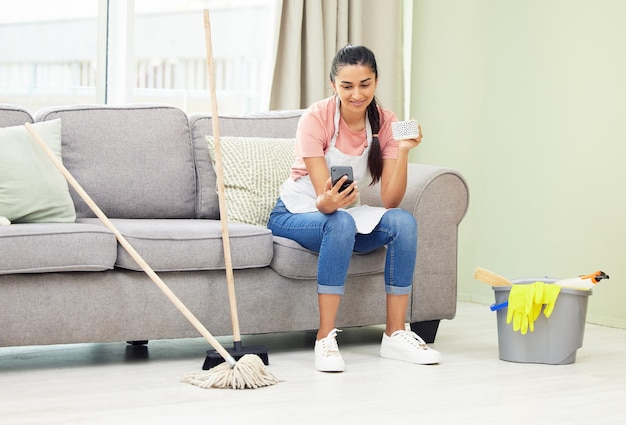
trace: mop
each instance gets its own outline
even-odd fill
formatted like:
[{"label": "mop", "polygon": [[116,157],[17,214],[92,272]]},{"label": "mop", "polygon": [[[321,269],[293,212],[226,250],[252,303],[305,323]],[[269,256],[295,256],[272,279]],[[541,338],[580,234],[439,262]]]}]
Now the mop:
[{"label": "mop", "polygon": [[25,127],[53,163],[83,200],[108,229],[112,231],[120,244],[167,297],[216,350],[223,358],[225,362],[209,371],[185,375],[182,381],[204,388],[230,388],[235,389],[258,388],[276,384],[279,380],[272,373],[268,371],[260,358],[255,355],[242,356],[237,362],[228,352],[202,324],[161,279],[130,244],[127,240],[111,222],[60,161],[30,123],[26,123]]},{"label": "mop", "polygon": [[[215,157],[215,168],[219,202],[219,207],[226,274],[232,326],[234,347],[228,350],[231,356],[237,359],[249,354],[258,356],[266,366],[269,362],[267,348],[263,346],[244,347],[241,340],[237,310],[232,259],[228,228],[228,216],[225,195],[222,157],[215,85],[215,73],[213,63],[212,45],[209,12],[205,8],[204,13],[204,25],[206,41],[207,59],[209,82],[209,88],[211,95],[212,123]],[[224,357],[217,350],[209,350],[203,366],[204,370],[211,369],[224,361]]]}]

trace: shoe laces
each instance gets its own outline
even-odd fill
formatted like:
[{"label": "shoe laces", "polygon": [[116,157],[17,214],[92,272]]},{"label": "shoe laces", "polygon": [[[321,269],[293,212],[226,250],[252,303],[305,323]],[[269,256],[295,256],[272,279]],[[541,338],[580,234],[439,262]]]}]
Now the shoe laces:
[{"label": "shoe laces", "polygon": [[414,332],[405,330],[401,330],[394,333],[400,336],[414,347],[417,349],[425,350],[429,350],[429,348],[424,340]]},{"label": "shoe laces", "polygon": [[326,337],[319,340],[324,350],[324,356],[340,356],[340,354],[337,343],[336,338],[338,332],[342,331],[335,328],[330,331]]}]

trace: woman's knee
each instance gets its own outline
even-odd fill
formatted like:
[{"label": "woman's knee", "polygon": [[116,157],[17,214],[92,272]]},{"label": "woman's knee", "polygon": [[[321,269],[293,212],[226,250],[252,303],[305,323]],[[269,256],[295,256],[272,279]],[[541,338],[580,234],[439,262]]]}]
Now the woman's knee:
[{"label": "woman's knee", "polygon": [[334,213],[329,215],[324,227],[324,232],[330,232],[336,234],[344,235],[356,234],[356,224],[353,217],[348,213],[344,211],[337,211]]},{"label": "woman's knee", "polygon": [[356,225],[352,216],[344,211],[336,211],[335,213],[328,215],[322,231],[322,247],[332,250],[334,256],[345,256],[349,257],[354,249],[356,234]]},{"label": "woman's knee", "polygon": [[408,211],[396,208],[397,209],[392,209],[386,212],[383,218],[386,227],[390,229],[394,233],[398,235],[409,235],[416,238],[417,236],[417,222],[414,216],[410,213]]}]

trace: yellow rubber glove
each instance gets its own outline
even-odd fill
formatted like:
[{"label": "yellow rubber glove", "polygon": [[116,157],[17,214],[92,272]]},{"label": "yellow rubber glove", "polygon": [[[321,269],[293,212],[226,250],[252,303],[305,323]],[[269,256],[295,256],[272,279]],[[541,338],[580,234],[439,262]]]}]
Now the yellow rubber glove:
[{"label": "yellow rubber glove", "polygon": [[544,296],[545,286],[544,282],[538,282],[531,284],[534,288],[533,295],[533,302],[529,319],[529,328],[531,332],[534,332],[534,323],[540,315],[543,304],[543,300]]},{"label": "yellow rubber glove", "polygon": [[[535,285],[533,284],[514,284],[511,288],[508,299],[507,318],[506,323],[509,324],[513,322],[513,331],[519,331],[524,335],[526,334],[529,326],[529,321],[532,317],[533,312]],[[534,324],[532,326],[534,330]]]},{"label": "yellow rubber glove", "polygon": [[556,300],[560,292],[561,287],[559,285],[547,284],[539,281],[531,284],[521,284],[513,285],[509,294],[507,318],[507,324],[513,323],[513,331],[520,331],[523,336],[529,331],[534,332],[534,323],[539,316],[544,305],[545,305],[544,314],[546,318],[550,317],[553,311]]},{"label": "yellow rubber glove", "polygon": [[560,292],[561,286],[552,284],[546,284],[542,282],[537,282],[533,284],[535,288],[533,306],[531,312],[531,316],[529,319],[529,328],[533,333],[534,329],[534,322],[539,316],[545,304],[544,315],[547,319],[552,315],[556,300]]},{"label": "yellow rubber glove", "polygon": [[556,301],[561,289],[561,286],[552,284],[545,284],[543,291],[542,299],[541,303],[546,305],[544,312],[545,317],[549,318],[554,308]]}]

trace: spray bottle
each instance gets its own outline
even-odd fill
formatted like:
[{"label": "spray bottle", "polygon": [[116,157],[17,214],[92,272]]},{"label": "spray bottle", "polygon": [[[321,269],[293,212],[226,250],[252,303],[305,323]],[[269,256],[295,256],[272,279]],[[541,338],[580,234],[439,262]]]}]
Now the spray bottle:
[{"label": "spray bottle", "polygon": [[573,289],[584,290],[589,290],[603,279],[609,279],[609,276],[605,273],[601,271],[597,271],[593,273],[573,278],[564,279],[554,282],[554,284],[564,287]]}]

